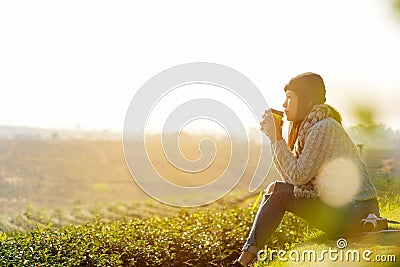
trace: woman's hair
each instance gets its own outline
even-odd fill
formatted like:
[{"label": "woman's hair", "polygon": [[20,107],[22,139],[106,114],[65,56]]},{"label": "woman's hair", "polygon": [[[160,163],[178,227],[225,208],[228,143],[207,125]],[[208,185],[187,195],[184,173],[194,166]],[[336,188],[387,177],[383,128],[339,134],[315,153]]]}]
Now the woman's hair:
[{"label": "woman's hair", "polygon": [[338,110],[333,107],[329,105],[330,110],[333,118],[341,125],[342,125],[342,118]]},{"label": "woman's hair", "polygon": [[298,137],[300,126],[300,125],[302,121],[292,121],[294,122],[290,122],[289,128],[288,139],[288,145],[291,150],[295,149],[294,148],[294,146]]}]

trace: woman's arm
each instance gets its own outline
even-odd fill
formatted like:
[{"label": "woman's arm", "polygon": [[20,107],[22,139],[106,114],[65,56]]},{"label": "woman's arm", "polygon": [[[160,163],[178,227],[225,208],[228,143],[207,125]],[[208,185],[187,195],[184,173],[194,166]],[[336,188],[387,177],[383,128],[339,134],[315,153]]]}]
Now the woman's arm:
[{"label": "woman's arm", "polygon": [[329,118],[316,123],[309,131],[305,139],[305,144],[302,152],[297,159],[293,154],[284,140],[278,141],[272,145],[272,150],[274,154],[274,162],[277,169],[283,177],[285,181],[294,185],[300,185],[305,184],[315,177],[316,177],[324,163],[331,158],[334,152],[340,145],[343,132],[342,126],[333,119]]}]

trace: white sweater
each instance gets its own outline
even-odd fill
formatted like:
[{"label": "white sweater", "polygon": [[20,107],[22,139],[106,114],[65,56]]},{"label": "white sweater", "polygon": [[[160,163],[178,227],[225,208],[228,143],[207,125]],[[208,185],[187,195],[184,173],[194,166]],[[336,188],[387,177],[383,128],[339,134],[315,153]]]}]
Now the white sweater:
[{"label": "white sweater", "polygon": [[[282,178],[287,182],[295,186],[295,192],[301,190],[303,185],[308,184],[315,177],[314,184],[316,185],[313,193],[317,198],[320,194],[320,187],[324,180],[318,178],[324,168],[329,163],[339,159],[351,161],[354,166],[357,166],[359,175],[357,188],[351,200],[362,201],[377,198],[376,190],[366,169],[366,165],[361,159],[356,146],[340,124],[333,118],[327,117],[313,125],[307,132],[305,137],[304,146],[298,158],[293,153],[288,146],[284,139],[272,144],[272,150],[274,154],[274,163]],[[330,179],[335,179],[335,173],[330,169]]]}]

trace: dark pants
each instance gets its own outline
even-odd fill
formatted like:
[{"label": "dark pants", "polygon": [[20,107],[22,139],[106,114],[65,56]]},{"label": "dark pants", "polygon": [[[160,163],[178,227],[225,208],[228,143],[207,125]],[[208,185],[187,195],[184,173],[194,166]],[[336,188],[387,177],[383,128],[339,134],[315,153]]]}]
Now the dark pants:
[{"label": "dark pants", "polygon": [[283,182],[276,182],[275,187],[272,193],[264,195],[248,238],[242,250],[244,250],[255,253],[265,245],[269,238],[279,225],[284,215],[285,211],[289,211],[299,216],[307,221],[314,226],[330,234],[337,234],[349,232],[355,232],[360,230],[360,220],[367,217],[369,213],[374,213],[379,217],[379,210],[377,200],[373,199],[365,201],[354,201],[340,208],[334,208],[327,205],[319,199],[295,198],[293,185]]}]

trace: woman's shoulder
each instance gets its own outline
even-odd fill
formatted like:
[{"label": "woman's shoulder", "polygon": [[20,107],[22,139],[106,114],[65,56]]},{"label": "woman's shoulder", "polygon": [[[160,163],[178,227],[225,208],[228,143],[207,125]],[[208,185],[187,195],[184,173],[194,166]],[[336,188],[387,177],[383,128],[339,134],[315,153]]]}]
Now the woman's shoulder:
[{"label": "woman's shoulder", "polygon": [[319,121],[312,126],[309,130],[310,131],[344,131],[344,130],[341,124],[333,118],[332,117],[328,117]]},{"label": "woman's shoulder", "polygon": [[321,104],[319,105],[314,105],[312,110],[307,114],[300,127],[303,134],[308,132],[317,130],[321,131],[325,129],[338,129],[342,128],[340,121],[341,121],[341,117],[339,113],[335,109],[329,105],[325,104]]},{"label": "woman's shoulder", "polygon": [[315,126],[319,125],[321,127],[325,126],[326,127],[341,127],[342,129],[342,125],[336,120],[332,117],[329,117],[325,118],[318,122],[313,126]]}]

